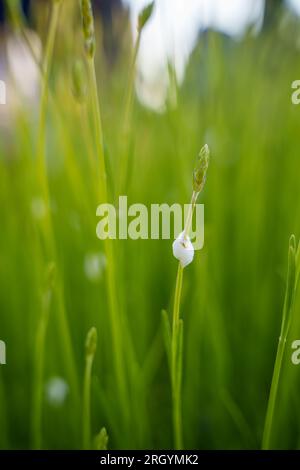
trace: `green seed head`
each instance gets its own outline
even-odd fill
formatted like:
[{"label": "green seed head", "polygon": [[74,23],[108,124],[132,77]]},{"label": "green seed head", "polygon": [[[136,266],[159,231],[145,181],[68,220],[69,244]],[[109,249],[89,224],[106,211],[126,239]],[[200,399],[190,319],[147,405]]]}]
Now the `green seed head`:
[{"label": "green seed head", "polygon": [[87,54],[90,58],[94,58],[95,48],[95,38],[94,21],[91,0],[81,0],[82,25],[85,45],[85,47]]},{"label": "green seed head", "polygon": [[109,437],[108,435],[105,427],[103,427],[100,431],[95,438],[94,442],[94,446],[95,450],[107,450]]},{"label": "green seed head", "polygon": [[154,7],[154,1],[153,1],[147,5],[140,13],[138,17],[138,30],[140,33],[150,18],[152,14]]},{"label": "green seed head", "polygon": [[86,350],[86,357],[90,356],[94,356],[97,346],[97,331],[95,327],[92,327],[89,331],[86,338],[85,348]]},{"label": "green seed head", "polygon": [[193,175],[193,190],[198,193],[202,191],[205,184],[206,179],[206,175],[209,163],[209,154],[210,156],[209,148],[207,144],[205,144],[200,151],[197,161],[196,167],[195,167]]}]

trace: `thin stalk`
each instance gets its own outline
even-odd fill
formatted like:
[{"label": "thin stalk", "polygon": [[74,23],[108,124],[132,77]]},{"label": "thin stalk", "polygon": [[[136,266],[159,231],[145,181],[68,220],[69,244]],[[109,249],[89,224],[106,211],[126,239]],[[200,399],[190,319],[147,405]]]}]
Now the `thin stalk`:
[{"label": "thin stalk", "polygon": [[[47,262],[57,260],[50,209],[50,200],[45,158],[46,115],[48,99],[48,87],[49,75],[52,61],[55,38],[59,16],[60,1],[53,1],[51,7],[49,30],[46,43],[44,60],[42,68],[43,72],[41,76],[41,95],[39,117],[37,152],[37,179],[38,189],[46,204],[47,211],[43,225],[40,226],[42,239],[41,244],[45,249],[45,257]],[[34,367],[35,373],[34,382],[36,391],[33,396],[32,431],[33,444],[35,448],[40,448],[41,444],[42,399],[44,360],[45,339],[48,322],[48,314],[42,311],[36,335],[35,363]],[[73,357],[70,336],[65,312],[61,285],[57,285],[58,310],[57,314],[57,318],[60,325],[60,330],[65,350],[66,361],[66,365],[74,395],[74,404],[78,405],[79,389],[76,374],[76,369]]]},{"label": "thin stalk", "polygon": [[264,430],[263,436],[262,447],[263,450],[267,450],[270,449],[271,434],[273,425],[274,416],[274,412],[277,398],[278,388],[280,377],[282,365],[283,358],[285,350],[286,340],[280,337],[279,339],[276,357],[273,374],[270,392],[267,411]]},{"label": "thin stalk", "polygon": [[293,307],[297,284],[297,262],[296,243],[294,235],[292,235],[289,242],[288,261],[288,270],[284,304],[281,329],[277,350],[271,385],[265,421],[262,443],[262,449],[266,450],[270,448],[274,416],[282,367],[282,364],[285,351],[286,343],[290,327],[292,321]]},{"label": "thin stalk", "polygon": [[177,372],[176,395],[176,402],[178,405],[178,411],[175,406],[176,413],[175,416],[175,421],[177,441],[177,447],[182,450],[183,446],[183,442],[182,421],[182,378],[183,356],[183,320],[180,318],[178,328],[178,340],[177,363]]},{"label": "thin stalk", "polygon": [[120,162],[119,177],[119,183],[118,190],[119,194],[123,194],[128,177],[129,146],[129,134],[132,117],[133,101],[133,92],[134,88],[135,76],[136,63],[138,52],[140,47],[141,37],[142,30],[139,30],[137,36],[134,46],[131,62],[128,81],[127,90],[125,101],[125,107],[123,135],[124,141],[124,152]]},{"label": "thin stalk", "polygon": [[131,63],[129,75],[127,91],[125,105],[124,128],[125,135],[127,136],[131,119],[132,112],[133,98],[133,91],[134,87],[135,77],[136,62],[141,40],[141,30],[139,30],[137,36],[134,46]]},{"label": "thin stalk", "polygon": [[91,384],[92,368],[94,359],[94,355],[87,355],[85,361],[84,379],[83,386],[83,408],[82,431],[82,441],[83,449],[87,450],[91,449]]},{"label": "thin stalk", "polygon": [[83,417],[82,421],[83,427],[83,449],[87,450],[91,448],[91,430],[90,407],[91,381],[92,366],[97,346],[97,331],[95,327],[92,327],[89,331],[87,335],[85,346],[85,368],[83,390]]},{"label": "thin stalk", "polygon": [[184,239],[187,239],[189,233],[191,228],[193,214],[197,199],[199,193],[195,191],[193,191],[188,213],[187,218],[185,223],[184,232]]},{"label": "thin stalk", "polygon": [[[122,411],[126,420],[128,417],[128,408],[127,393],[124,366],[121,327],[117,298],[116,283],[116,276],[114,256],[112,242],[109,238],[104,241],[104,248],[107,260],[107,267],[106,284],[108,297],[113,348],[113,359],[120,397]],[[92,107],[94,122],[97,156],[98,156],[100,184],[98,189],[101,202],[108,202],[108,197],[106,171],[104,152],[101,113],[98,94],[94,60],[93,58],[88,58],[88,66],[90,78]]]},{"label": "thin stalk", "polygon": [[182,288],[183,274],[183,268],[179,262],[178,267],[176,282],[174,304],[173,313],[172,332],[171,355],[171,378],[172,390],[173,412],[173,427],[175,447],[178,450],[183,448],[182,425],[182,420],[181,415],[182,411],[181,402],[181,374],[179,374],[179,362],[183,361],[180,355],[180,348],[182,352],[182,343],[179,349],[180,339],[180,305]]},{"label": "thin stalk", "polygon": [[48,325],[49,311],[43,311],[41,315],[36,335],[35,354],[35,368],[34,372],[35,378],[33,388],[32,424],[32,440],[34,449],[41,449],[42,445],[42,413],[43,391],[43,375],[44,367],[45,345],[45,341],[47,326]]},{"label": "thin stalk", "polygon": [[89,123],[89,119],[87,111],[87,108],[85,103],[81,104],[80,103],[79,113],[81,116],[81,121],[83,129],[83,133],[89,159],[91,177],[95,182],[95,189],[98,184],[98,180],[96,178],[96,172],[97,168],[96,163],[93,146],[92,144],[90,128]]},{"label": "thin stalk", "polygon": [[52,1],[49,30],[46,44],[44,60],[42,70],[42,81],[40,105],[39,118],[37,152],[38,174],[42,186],[43,194],[46,199],[46,203],[49,203],[49,193],[46,173],[45,150],[46,120],[46,113],[48,98],[48,84],[51,65],[52,61],[55,38],[58,22],[60,6],[60,1]]},{"label": "thin stalk", "polygon": [[[47,102],[47,98],[48,76],[52,59],[55,36],[58,21],[59,3],[54,2],[52,6],[50,18],[50,24],[46,47],[44,63],[44,73],[42,77],[42,90],[40,106],[37,154],[37,164],[39,188],[45,200],[48,209],[49,207],[49,194],[47,180],[44,154],[45,148],[45,121]],[[34,362],[34,382],[33,393],[32,416],[32,435],[33,445],[35,449],[40,449],[42,442],[42,407],[43,385],[44,356],[46,332],[48,323],[49,307],[43,307],[36,334],[36,338]],[[51,237],[47,236],[50,232],[51,226],[50,217],[47,215],[43,233],[49,251],[53,252],[53,242]]]},{"label": "thin stalk", "polygon": [[46,276],[46,282],[42,292],[41,303],[41,314],[35,340],[35,353],[34,376],[32,408],[32,419],[31,423],[32,439],[34,449],[40,449],[42,445],[42,412],[43,390],[43,378],[46,334],[49,318],[50,309],[53,292],[53,288],[55,267],[54,263],[50,263],[47,269]]},{"label": "thin stalk", "polygon": [[[175,293],[174,301],[173,316],[172,331],[175,332],[178,330],[179,321],[180,315],[180,305],[182,288],[183,272],[183,268],[179,261],[178,266],[176,282]],[[173,358],[176,357],[174,353],[175,353],[175,350],[173,346],[172,352],[173,350]],[[174,346],[174,341],[173,340],[173,344]]]},{"label": "thin stalk", "polygon": [[91,102],[92,106],[92,110],[94,122],[94,127],[96,144],[96,148],[98,160],[100,184],[99,189],[100,196],[102,201],[107,202],[108,198],[107,181],[106,167],[105,162],[104,147],[103,138],[102,123],[98,92],[96,74],[94,62],[94,58],[88,58],[88,68],[90,79]]},{"label": "thin stalk", "polygon": [[[175,291],[174,306],[173,311],[172,332],[171,355],[171,367],[172,389],[173,411],[173,423],[174,433],[175,449],[183,449],[182,424],[181,384],[182,380],[182,361],[183,339],[182,335],[183,323],[180,317],[180,306],[183,277],[183,268],[180,262],[179,262],[178,266]],[[192,223],[193,214],[199,192],[193,191],[191,201],[184,228],[184,239],[187,239]]]},{"label": "thin stalk", "polygon": [[[182,289],[183,275],[183,266],[180,259],[178,266],[175,291],[172,326],[171,349],[171,381],[172,391],[173,413],[173,423],[174,443],[176,449],[183,449],[182,417],[182,405],[181,392],[182,384],[183,340],[183,321],[180,317],[180,306]],[[193,189],[191,201],[184,228],[183,235],[183,241],[187,241],[192,224],[193,214],[198,196],[204,187],[209,160],[209,147],[205,145],[200,152],[197,164],[194,170],[193,181]]]},{"label": "thin stalk", "polygon": [[91,443],[91,434],[90,430],[91,426],[90,421],[91,423],[90,416],[90,397],[91,379],[91,375],[93,360],[93,356],[86,357],[86,361],[84,379],[83,402],[83,449],[87,450],[90,449]]}]

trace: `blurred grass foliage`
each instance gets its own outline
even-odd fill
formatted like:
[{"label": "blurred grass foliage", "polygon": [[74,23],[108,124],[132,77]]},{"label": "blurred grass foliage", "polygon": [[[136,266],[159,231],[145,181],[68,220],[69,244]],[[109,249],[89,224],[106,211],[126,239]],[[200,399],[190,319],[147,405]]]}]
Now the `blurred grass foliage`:
[{"label": "blurred grass foliage", "polygon": [[[205,245],[185,272],[181,313],[184,318],[183,421],[184,444],[188,448],[256,448],[260,445],[281,320],[286,274],[286,249],[290,234],[300,232],[299,163],[300,108],[291,104],[291,82],[300,77],[299,34],[296,28],[276,26],[255,37],[248,33],[238,43],[211,30],[201,36],[188,64],[185,80],[178,92],[178,107],[167,106],[166,113],[157,114],[143,107],[136,100],[130,130],[130,176],[127,186],[128,203],[187,203],[190,197],[195,157],[203,143],[209,143],[212,157],[207,184],[200,202],[205,203]],[[116,272],[122,330],[122,351],[128,390],[127,420],[123,421],[112,361],[112,344],[105,284],[104,248],[96,233],[95,151],[89,94],[86,103],[77,103],[72,93],[71,69],[75,60],[84,55],[77,9],[71,17],[61,13],[51,70],[47,116],[46,154],[53,230],[57,254],[55,284],[63,296],[54,295],[50,307],[46,337],[43,384],[54,376],[62,377],[71,387],[63,404],[54,406],[43,390],[42,417],[42,446],[46,448],[77,448],[81,446],[82,392],[79,405],[70,382],[67,353],[59,319],[62,309],[66,312],[77,382],[82,391],[85,360],[85,337],[92,325],[98,330],[98,345],[93,367],[91,387],[91,432],[93,439],[104,425],[107,430],[110,448],[172,448],[172,417],[169,375],[163,341],[161,309],[171,310],[177,264],[172,254],[171,241],[159,240],[115,241]],[[0,336],[7,344],[7,365],[0,368],[0,448],[30,448],[32,444],[30,433],[34,381],[33,372],[35,338],[41,314],[41,301],[47,268],[38,226],[44,215],[43,202],[36,193],[36,164],[37,120],[34,106],[28,107],[21,101],[8,130],[1,129],[0,156],[0,202],[1,212],[0,251]],[[101,24],[97,21],[96,62],[111,202],[117,201],[114,183],[118,182],[120,161],[127,151],[123,132],[124,98],[130,62],[129,36],[121,42],[122,52],[113,67],[107,65],[101,46]],[[300,337],[299,296],[295,300],[296,316],[289,335],[274,422],[274,448],[300,448],[300,369],[290,363],[290,342]]]}]

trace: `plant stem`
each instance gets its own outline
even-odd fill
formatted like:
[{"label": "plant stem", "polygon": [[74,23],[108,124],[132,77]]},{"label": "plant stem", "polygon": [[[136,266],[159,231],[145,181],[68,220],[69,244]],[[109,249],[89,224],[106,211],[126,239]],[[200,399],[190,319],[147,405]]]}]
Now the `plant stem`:
[{"label": "plant stem", "polygon": [[45,150],[46,117],[46,113],[48,98],[48,84],[51,64],[52,60],[55,38],[59,16],[60,2],[54,0],[51,5],[51,10],[49,30],[45,51],[45,53],[42,70],[42,80],[41,93],[39,117],[38,139],[37,152],[38,174],[41,185],[42,185],[43,195],[46,199],[46,203],[49,203],[49,193],[46,173]]},{"label": "plant stem", "polygon": [[124,127],[125,135],[127,135],[129,128],[131,117],[132,111],[133,97],[133,93],[135,78],[135,74],[136,62],[141,40],[141,31],[139,31],[135,42],[131,63],[129,75],[128,85],[125,106],[125,110]]},{"label": "plant stem", "polygon": [[184,232],[184,239],[186,239],[188,237],[192,223],[192,219],[194,210],[199,193],[194,191],[193,191],[188,213],[187,218],[185,223]]},{"label": "plant stem", "polygon": [[[47,207],[47,213],[49,210],[49,194],[45,161],[45,125],[46,117],[47,97],[48,81],[50,66],[52,59],[55,36],[58,20],[59,6],[59,2],[54,2],[51,7],[50,24],[47,40],[43,67],[42,84],[39,119],[38,139],[37,150],[37,176],[39,187]],[[48,323],[49,307],[43,308],[42,309],[36,334],[36,338],[34,362],[34,380],[32,410],[32,435],[33,445],[35,449],[40,449],[42,442],[42,407],[43,385],[44,355],[46,331]],[[43,240],[46,242],[49,258],[53,259],[53,241],[51,235],[51,223],[50,216],[47,214],[45,225],[42,230],[43,234]]]},{"label": "plant stem", "polygon": [[85,370],[84,378],[83,399],[83,450],[87,450],[91,448],[91,435],[90,431],[91,427],[90,412],[90,399],[91,377],[91,373],[94,356],[90,355],[86,357]]},{"label": "plant stem", "polygon": [[[116,286],[116,276],[113,246],[111,241],[108,237],[104,242],[105,253],[107,260],[107,269],[106,282],[109,306],[111,328],[112,332],[113,354],[113,358],[119,393],[120,394],[121,408],[126,421],[128,418],[128,404],[122,344],[121,324],[118,309]],[[108,202],[108,197],[105,159],[104,152],[101,114],[97,86],[94,59],[89,57],[88,61],[91,89],[92,108],[94,121],[96,144],[96,148],[99,165],[100,186],[98,186],[99,195],[101,202]]]},{"label": "plant stem", "polygon": [[270,447],[270,441],[274,415],[275,406],[277,397],[278,387],[282,365],[286,342],[286,338],[282,339],[280,336],[279,340],[273,374],[270,392],[265,423],[262,445],[262,450],[268,450]]},{"label": "plant stem", "polygon": [[47,308],[43,311],[42,311],[36,335],[35,354],[35,363],[34,376],[35,378],[33,388],[33,397],[32,420],[32,431],[33,449],[41,449],[42,443],[42,412],[43,390],[43,375],[44,365],[45,343],[46,332],[48,323],[49,313],[49,308]]},{"label": "plant stem", "polygon": [[91,91],[91,100],[94,123],[94,127],[96,144],[97,158],[98,156],[99,174],[100,182],[99,191],[102,202],[107,202],[108,197],[106,167],[105,162],[104,147],[103,138],[102,123],[98,92],[97,85],[97,81],[94,62],[94,58],[88,58],[88,66],[90,79]]},{"label": "plant stem", "polygon": [[294,299],[297,286],[297,268],[296,261],[297,263],[296,243],[294,235],[292,235],[289,242],[288,259],[288,268],[287,279],[284,303],[282,319],[281,329],[275,362],[267,410],[263,435],[262,445],[262,449],[266,450],[270,448],[271,435],[273,424],[274,413],[278,392],[278,388],[282,366],[286,343],[292,319]]},{"label": "plant stem", "polygon": [[123,135],[124,141],[124,150],[123,157],[120,162],[118,193],[122,195],[125,190],[126,183],[128,178],[128,172],[129,150],[129,133],[131,121],[133,104],[133,94],[135,78],[135,74],[136,62],[141,40],[141,30],[139,30],[134,46],[131,63],[130,69],[126,96],[125,101],[125,107]]},{"label": "plant stem", "polygon": [[[44,256],[46,263],[55,261],[58,266],[50,209],[50,201],[46,165],[45,147],[46,125],[46,114],[48,99],[48,82],[53,53],[55,38],[59,16],[60,1],[53,1],[51,7],[50,22],[45,51],[45,55],[43,65],[43,72],[41,76],[41,96],[39,118],[38,138],[37,149],[37,179],[38,189],[45,203],[47,209],[44,223],[40,227],[42,239],[41,246],[45,248],[44,252]],[[32,437],[35,448],[40,448],[41,444],[42,410],[42,401],[44,358],[45,341],[48,322],[48,313],[43,311],[39,320],[36,336],[36,347],[34,361],[34,387],[32,413]],[[79,403],[79,388],[76,373],[76,368],[73,357],[71,342],[63,299],[62,288],[57,281],[56,293],[58,304],[57,319],[65,351],[66,363],[71,386],[74,394],[74,405],[77,407]],[[42,271],[45,265],[42,265]]]},{"label": "plant stem", "polygon": [[[180,304],[182,288],[183,272],[183,268],[179,262],[178,267],[176,282],[174,304],[173,312],[172,333],[171,356],[171,380],[172,390],[173,412],[173,427],[175,447],[178,450],[183,448],[182,427],[182,420],[181,415],[182,411],[181,406],[181,370],[180,364],[182,361],[182,338],[180,341]],[[181,348],[180,346],[181,341]]]},{"label": "plant stem", "polygon": [[[175,448],[178,450],[183,448],[182,423],[182,405],[181,400],[182,370],[183,338],[183,322],[180,318],[180,306],[183,277],[183,268],[179,261],[176,282],[174,302],[172,328],[171,359],[171,375],[172,389],[173,411],[173,424]],[[184,228],[184,239],[187,239],[191,228],[193,215],[194,210],[199,192],[193,191],[191,200]]]},{"label": "plant stem", "polygon": [[[178,263],[178,267],[176,280],[175,295],[174,302],[173,315],[172,332],[176,332],[178,328],[179,323],[180,311],[180,305],[182,286],[183,273],[183,269],[180,263]],[[173,352],[174,354],[174,350],[173,348]],[[173,353],[173,357],[175,357],[174,355]]]}]

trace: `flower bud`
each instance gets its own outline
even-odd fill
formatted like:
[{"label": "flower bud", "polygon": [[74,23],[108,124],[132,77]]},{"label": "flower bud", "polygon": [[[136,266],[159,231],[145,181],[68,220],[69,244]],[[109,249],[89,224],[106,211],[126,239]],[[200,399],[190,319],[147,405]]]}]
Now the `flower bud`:
[{"label": "flower bud", "polygon": [[173,249],[173,254],[175,258],[179,260],[181,265],[183,268],[185,267],[193,261],[194,253],[194,248],[191,242],[189,237],[184,235],[184,232],[181,232],[173,243],[172,247]]},{"label": "flower bud", "polygon": [[92,327],[89,331],[86,338],[85,348],[86,350],[86,357],[90,356],[94,356],[97,346],[97,331],[95,327]]},{"label": "flower bud", "polygon": [[100,431],[95,438],[94,443],[95,450],[101,451],[102,450],[107,450],[109,437],[108,435],[105,427],[103,427]]},{"label": "flower bud", "polygon": [[206,173],[208,168],[209,162],[209,154],[210,154],[208,145],[206,144],[205,144],[200,151],[196,166],[194,170],[193,177],[193,190],[197,193],[201,192],[205,184],[206,178]]},{"label": "flower bud", "polygon": [[147,5],[140,13],[138,17],[138,31],[141,32],[141,31],[144,27],[150,18],[152,14],[154,6],[154,1],[153,1]]},{"label": "flower bud", "polygon": [[95,48],[95,40],[94,21],[92,8],[91,4],[91,0],[81,0],[82,25],[85,45],[86,52],[90,58],[94,58]]}]

